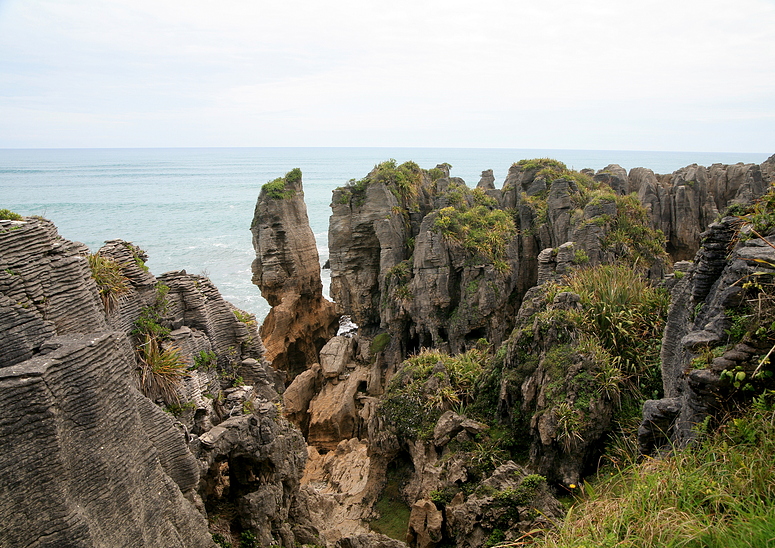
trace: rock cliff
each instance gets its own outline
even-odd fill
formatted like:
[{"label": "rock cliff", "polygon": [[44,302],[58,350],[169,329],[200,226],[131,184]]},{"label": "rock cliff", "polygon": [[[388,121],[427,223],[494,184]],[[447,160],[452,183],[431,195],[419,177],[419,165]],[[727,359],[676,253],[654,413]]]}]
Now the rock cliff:
[{"label": "rock cliff", "polygon": [[24,221],[0,221],[0,303],[2,314],[0,372],[2,420],[0,437],[3,441],[0,508],[0,545],[17,547],[32,546],[213,546],[205,518],[194,507],[200,471],[182,436],[165,414],[139,393],[133,380],[135,364],[133,347],[124,333],[110,329],[83,247],[60,238],[51,222],[27,217]]},{"label": "rock cliff", "polygon": [[[652,283],[637,290],[646,294],[671,271],[670,262],[690,256],[699,248],[702,231],[724,211],[739,207],[764,193],[771,179],[773,158],[763,165],[689,166],[670,175],[657,175],[643,167],[628,172],[614,164],[601,170],[576,172],[551,159],[517,161],[500,190],[495,187],[493,173],[485,171],[476,189],[469,189],[462,180],[451,177],[446,163],[426,171],[410,161],[399,166],[393,160],[377,165],[371,173],[334,191],[329,236],[333,296],[339,313],[350,315],[360,328],[354,339],[336,341],[287,391],[286,412],[304,431],[315,451],[342,451],[342,444],[368,441],[365,482],[357,497],[337,490],[333,476],[320,472],[316,476],[329,492],[361,505],[350,517],[370,520],[362,505],[375,503],[374,484],[384,497],[391,484],[373,480],[403,462],[405,482],[399,485],[400,497],[411,509],[409,542],[427,547],[448,540],[454,513],[427,500],[431,493],[452,492],[462,483],[484,484],[488,478],[471,461],[518,454],[552,483],[572,487],[595,465],[607,436],[630,427],[629,410],[643,395],[661,393],[660,378],[654,374],[667,297],[661,289],[649,297],[648,307],[635,313],[633,303],[617,311],[616,321],[642,321],[648,347],[607,336],[589,283],[573,274],[590,269],[628,280],[631,289],[644,279]],[[449,440],[431,443],[418,432],[442,425],[439,413],[451,405],[464,405],[458,374],[437,364],[421,373],[401,361],[426,347],[465,357],[485,341],[500,352],[482,367],[468,414],[481,416],[511,437],[511,442],[496,441],[486,430],[457,429],[452,437],[478,447],[454,447],[440,467],[434,454],[447,451]],[[486,526],[454,537],[455,543],[481,543],[489,532]],[[419,374],[422,388],[411,388],[402,372],[409,368]],[[330,473],[334,457],[327,453],[312,460],[325,459]]]},{"label": "rock cliff", "polygon": [[256,258],[253,264],[253,281],[260,289],[264,297],[272,307],[261,328],[260,333],[266,349],[267,358],[276,368],[287,372],[291,378],[318,362],[318,354],[329,338],[335,334],[339,323],[333,305],[323,297],[319,258],[314,235],[310,229],[304,199],[301,170],[295,169],[284,176],[264,185],[259,195],[251,228]]},{"label": "rock cliff", "polygon": [[[488,170],[473,190],[442,164],[432,169],[389,161],[334,191],[329,235],[334,305],[323,299],[318,257],[304,204],[298,169],[262,187],[252,227],[256,255],[253,279],[273,308],[258,334],[256,319],[225,302],[208,278],[177,271],[155,276],[145,267],[146,253],[131,243],[113,239],[95,254],[58,236],[53,224],[41,219],[0,220],[0,465],[0,543],[4,546],[210,546],[221,545],[381,547],[491,546],[552,525],[564,512],[554,495],[571,491],[596,466],[609,439],[631,429],[646,397],[638,438],[643,453],[690,442],[706,424],[773,382],[766,356],[773,352],[775,308],[770,289],[775,276],[774,157],[761,165],[689,166],[669,175],[611,165],[602,170],[576,172],[551,159],[525,160],[513,165],[500,190]],[[350,314],[359,329],[335,336],[339,314]]]},{"label": "rock cliff", "polygon": [[0,385],[3,446],[0,511],[0,543],[4,546],[146,546],[215,547],[216,543],[258,542],[263,545],[323,544],[303,499],[297,496],[307,454],[302,435],[279,414],[283,377],[267,364],[254,317],[228,304],[207,278],[176,271],[156,277],[145,267],[145,252],[128,242],[113,239],[93,255],[84,246],[62,239],[50,222],[33,217],[18,221],[0,221]]}]

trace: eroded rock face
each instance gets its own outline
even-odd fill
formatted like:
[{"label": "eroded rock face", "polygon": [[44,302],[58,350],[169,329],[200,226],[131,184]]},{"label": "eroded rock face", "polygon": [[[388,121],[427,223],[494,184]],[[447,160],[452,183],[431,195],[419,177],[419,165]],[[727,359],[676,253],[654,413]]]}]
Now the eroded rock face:
[{"label": "eroded rock face", "polygon": [[[750,378],[759,363],[759,357],[772,348],[768,340],[749,336],[730,348],[724,348],[730,337],[731,315],[746,299],[741,280],[755,279],[760,265],[775,262],[775,250],[769,245],[775,241],[771,235],[765,240],[754,238],[737,243],[729,253],[741,221],[734,217],[726,217],[719,222],[711,224],[703,235],[703,245],[696,255],[694,263],[684,266],[682,278],[673,285],[671,304],[661,350],[662,373],[665,399],[647,401],[644,405],[643,421],[638,432],[641,453],[649,454],[668,443],[682,447],[691,442],[697,435],[696,427],[707,417],[721,413],[736,397],[732,385],[733,379],[723,379],[722,371],[740,372]],[[694,360],[719,348],[723,349],[700,365]]]},{"label": "eroded rock face", "polygon": [[772,176],[756,164],[740,164],[730,165],[714,164],[708,168],[694,164],[681,169],[670,175],[655,175],[650,169],[636,168],[630,171],[628,190],[635,193],[650,213],[653,226],[662,230],[668,241],[668,252],[675,261],[691,259],[699,248],[700,234],[729,206],[736,203],[748,203],[764,194]]},{"label": "eroded rock face", "polygon": [[[253,264],[253,282],[260,288],[262,295],[272,307],[260,330],[261,337],[266,348],[266,357],[276,369],[287,371],[291,378],[319,360],[318,352],[336,332],[338,319],[333,305],[322,296],[319,257],[314,236],[309,226],[301,179],[301,172],[295,169],[284,178],[264,186],[259,196],[251,229],[256,258]],[[269,185],[280,184],[273,192]]]},{"label": "eroded rock face", "polygon": [[273,403],[262,403],[253,413],[228,419],[200,436],[196,442],[202,477],[199,489],[209,513],[220,515],[236,510],[242,528],[254,531],[261,546],[280,545],[291,548],[296,545],[295,528],[300,528],[302,537],[318,535],[317,530],[308,522],[290,519],[307,456],[303,438],[300,432],[290,428]]},{"label": "eroded rock face", "polygon": [[553,496],[544,482],[534,476],[529,476],[524,469],[510,461],[496,469],[491,476],[482,483],[484,488],[468,497],[456,497],[445,508],[448,529],[455,531],[454,543],[457,548],[474,548],[484,545],[493,530],[498,529],[503,532],[503,540],[515,540],[528,531],[534,528],[546,528],[551,526],[552,520],[561,519],[565,513],[561,504]]},{"label": "eroded rock face", "polygon": [[314,446],[308,447],[309,459],[302,480],[302,491],[309,500],[308,506],[311,512],[316,515],[314,520],[329,543],[339,542],[342,538],[370,533],[367,520],[371,511],[371,505],[377,497],[383,478],[373,466],[368,451],[368,444],[357,439],[342,440],[333,450],[321,455]]},{"label": "eroded rock face", "polygon": [[199,472],[182,436],[169,419],[138,392],[133,381],[134,348],[122,331],[111,331],[84,255],[89,250],[60,238],[51,222],[30,218],[20,222],[0,221],[0,291],[2,354],[0,361],[0,401],[2,450],[0,513],[0,544],[11,546],[180,546],[214,547],[204,517],[193,504]]}]

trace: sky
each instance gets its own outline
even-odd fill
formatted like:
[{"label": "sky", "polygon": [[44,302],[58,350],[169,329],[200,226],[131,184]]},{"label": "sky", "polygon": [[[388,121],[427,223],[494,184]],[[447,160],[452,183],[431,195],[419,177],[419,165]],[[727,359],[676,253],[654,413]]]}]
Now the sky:
[{"label": "sky", "polygon": [[775,0],[573,0],[467,0],[331,0],[326,2],[302,0],[0,0],[0,148],[320,146],[388,146],[740,152],[775,152]]}]

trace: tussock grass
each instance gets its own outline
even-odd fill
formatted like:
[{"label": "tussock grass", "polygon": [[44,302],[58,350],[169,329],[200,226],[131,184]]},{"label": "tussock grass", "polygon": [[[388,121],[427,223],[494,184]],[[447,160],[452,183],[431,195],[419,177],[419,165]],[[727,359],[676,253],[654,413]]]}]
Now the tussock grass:
[{"label": "tussock grass", "polygon": [[154,336],[146,335],[144,343],[138,346],[137,350],[140,369],[140,384],[142,392],[151,399],[161,398],[167,403],[180,403],[176,390],[181,379],[187,376],[187,365],[182,358],[180,349],[173,347],[166,348]]},{"label": "tussock grass", "polygon": [[122,267],[117,261],[110,257],[102,256],[99,253],[88,255],[88,262],[91,272],[92,277],[96,282],[99,294],[105,310],[110,313],[117,307],[121,297],[130,291],[130,283],[127,277],[122,273]]}]

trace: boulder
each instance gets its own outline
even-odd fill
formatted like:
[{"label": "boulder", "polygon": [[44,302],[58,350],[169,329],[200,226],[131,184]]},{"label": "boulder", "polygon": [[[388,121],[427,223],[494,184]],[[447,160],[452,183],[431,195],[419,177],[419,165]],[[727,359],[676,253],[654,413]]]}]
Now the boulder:
[{"label": "boulder", "polygon": [[443,514],[435,505],[432,501],[426,499],[422,499],[412,503],[407,535],[407,545],[411,547],[420,548],[432,548],[442,541],[442,536]]}]

